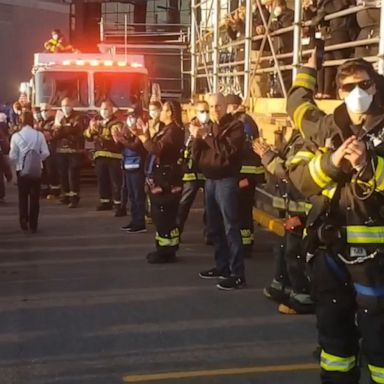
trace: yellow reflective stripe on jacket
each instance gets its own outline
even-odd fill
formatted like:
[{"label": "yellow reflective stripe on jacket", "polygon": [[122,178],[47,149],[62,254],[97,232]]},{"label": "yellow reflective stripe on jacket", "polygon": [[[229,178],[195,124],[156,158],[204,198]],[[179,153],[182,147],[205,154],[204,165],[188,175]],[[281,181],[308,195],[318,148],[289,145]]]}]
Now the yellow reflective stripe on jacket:
[{"label": "yellow reflective stripe on jacket", "polygon": [[337,188],[337,184],[332,184],[332,185],[327,187],[322,190],[322,195],[325,196],[331,200],[334,196],[336,192]]},{"label": "yellow reflective stripe on jacket", "polygon": [[384,226],[371,226],[373,227],[365,226],[346,226],[347,242],[349,244],[365,244],[369,243],[378,244],[376,243],[384,244]]},{"label": "yellow reflective stripe on jacket", "polygon": [[263,174],[264,172],[264,167],[260,166],[261,167],[250,165],[243,165],[241,168],[240,173],[243,174]]},{"label": "yellow reflective stripe on jacket", "polygon": [[378,161],[374,177],[375,177],[376,183],[376,190],[379,191],[384,191],[384,158],[383,158],[379,156],[377,158]]},{"label": "yellow reflective stripe on jacket", "polygon": [[[312,205],[308,203],[304,202],[298,202],[290,200],[288,203],[288,211],[292,212],[303,213],[307,213],[312,207]],[[282,209],[287,209],[287,205],[285,199],[284,199],[280,197],[273,197],[272,202],[272,204],[273,208]]]},{"label": "yellow reflective stripe on jacket", "polygon": [[313,180],[320,188],[324,188],[332,182],[332,179],[326,174],[324,172],[321,167],[321,161],[322,157],[321,155],[317,155],[316,157],[309,162],[309,171]]},{"label": "yellow reflective stripe on jacket", "polygon": [[194,173],[184,173],[182,181],[186,182],[193,181],[197,180],[196,174]]},{"label": "yellow reflective stripe on jacket", "polygon": [[92,137],[92,134],[89,128],[88,128],[84,131],[83,136],[89,139],[93,138]]},{"label": "yellow reflective stripe on jacket", "polygon": [[311,152],[307,151],[298,151],[294,156],[287,161],[287,163],[288,165],[293,164],[297,164],[304,160],[304,161],[308,161],[308,162],[315,157],[315,154]]},{"label": "yellow reflective stripe on jacket", "polygon": [[156,232],[155,239],[158,243],[160,247],[169,247],[178,246],[179,244],[179,232],[178,228],[175,228],[175,229],[171,231],[169,236],[160,236],[158,232]]},{"label": "yellow reflective stripe on jacket", "polygon": [[296,77],[294,82],[293,87],[303,87],[308,89],[312,91],[314,91],[316,86],[317,80],[315,77],[310,74],[306,73],[298,73]]},{"label": "yellow reflective stripe on jacket", "polygon": [[197,179],[200,180],[206,180],[206,177],[201,173],[197,173]]},{"label": "yellow reflective stripe on jacket", "polygon": [[321,368],[327,371],[347,372],[351,370],[355,367],[356,363],[356,356],[342,357],[338,356],[327,353],[323,350],[321,352],[320,364]]},{"label": "yellow reflective stripe on jacket", "polygon": [[95,159],[99,157],[111,158],[116,159],[120,159],[120,161],[123,157],[122,154],[106,151],[96,151],[94,157]]},{"label": "yellow reflective stripe on jacket", "polygon": [[369,369],[371,373],[371,377],[374,383],[384,384],[384,367],[373,366],[373,365],[368,364]]},{"label": "yellow reflective stripe on jacket", "polygon": [[293,119],[295,127],[299,129],[304,138],[305,136],[302,130],[302,125],[304,116],[307,111],[312,110],[317,108],[310,102],[305,102],[303,103],[297,107],[293,114]]},{"label": "yellow reflective stripe on jacket", "polygon": [[240,232],[241,232],[242,244],[245,245],[251,245],[254,239],[254,236],[251,230],[249,229],[241,229]]}]

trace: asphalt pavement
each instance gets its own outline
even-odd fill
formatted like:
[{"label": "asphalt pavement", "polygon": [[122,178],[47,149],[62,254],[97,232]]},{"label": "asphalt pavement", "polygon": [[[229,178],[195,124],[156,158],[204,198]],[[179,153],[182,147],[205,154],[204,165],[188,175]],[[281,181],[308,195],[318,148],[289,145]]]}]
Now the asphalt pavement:
[{"label": "asphalt pavement", "polygon": [[97,197],[95,186],[85,185],[79,209],[69,209],[55,202],[42,200],[40,227],[38,234],[24,234],[19,230],[17,218],[17,198],[14,186],[9,189],[6,204],[0,206],[0,384],[116,384],[120,383],[247,384],[314,384],[319,383],[317,363],[311,355],[316,345],[315,319],[312,315],[298,316],[281,315],[277,311],[277,305],[263,297],[262,289],[271,279],[273,271],[272,247],[280,239],[265,230],[257,228],[253,257],[246,261],[248,289],[228,292],[218,291],[214,281],[204,281],[198,277],[198,272],[213,266],[213,248],[204,244],[202,233],[202,207],[200,198],[192,211],[184,233],[177,263],[168,265],[148,265],[144,256],[153,249],[154,228],[148,224],[148,234],[126,234],[119,229],[129,218],[114,218],[112,212],[96,212]]}]

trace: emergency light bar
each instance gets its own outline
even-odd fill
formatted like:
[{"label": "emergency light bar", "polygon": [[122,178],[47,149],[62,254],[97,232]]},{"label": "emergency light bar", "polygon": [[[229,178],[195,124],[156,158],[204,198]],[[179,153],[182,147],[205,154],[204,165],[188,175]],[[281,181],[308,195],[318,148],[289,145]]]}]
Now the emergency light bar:
[{"label": "emergency light bar", "polygon": [[91,66],[95,67],[100,66],[110,67],[116,65],[120,67],[130,66],[133,68],[142,68],[143,66],[142,64],[134,62],[130,63],[124,62],[126,61],[121,61],[115,62],[111,60],[101,61],[96,60],[92,60],[88,62],[83,60],[77,60],[73,62],[69,60],[65,60],[60,63],[51,63],[51,65],[54,65],[61,64],[65,66],[75,65],[80,66],[84,66],[88,64]]}]

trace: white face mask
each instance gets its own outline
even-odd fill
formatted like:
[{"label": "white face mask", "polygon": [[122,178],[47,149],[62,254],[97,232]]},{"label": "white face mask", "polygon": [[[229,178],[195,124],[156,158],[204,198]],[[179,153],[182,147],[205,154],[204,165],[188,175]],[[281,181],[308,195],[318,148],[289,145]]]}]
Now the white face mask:
[{"label": "white face mask", "polygon": [[72,110],[72,107],[68,106],[63,106],[62,109],[63,112],[66,117],[67,117],[71,114]]},{"label": "white face mask", "polygon": [[282,8],[280,6],[276,6],[278,7],[275,7],[273,12],[275,17],[279,17],[282,13]]},{"label": "white face mask", "polygon": [[45,111],[43,112],[41,112],[41,116],[43,120],[48,120],[49,116],[49,112]]},{"label": "white face mask", "polygon": [[206,112],[200,112],[197,114],[197,118],[201,124],[205,124],[208,123],[209,119],[209,114]]},{"label": "white face mask", "polygon": [[111,115],[109,111],[107,110],[100,110],[100,115],[104,120],[108,120]]},{"label": "white face mask", "polygon": [[128,127],[133,127],[136,123],[137,119],[132,117],[128,117],[126,122]]},{"label": "white face mask", "polygon": [[348,110],[352,113],[365,113],[369,108],[372,103],[373,99],[373,95],[368,94],[368,93],[360,88],[361,87],[356,86],[349,94],[345,99],[345,102]]},{"label": "white face mask", "polygon": [[158,119],[160,115],[159,111],[155,110],[151,110],[149,111],[149,115],[152,119],[156,120]]}]

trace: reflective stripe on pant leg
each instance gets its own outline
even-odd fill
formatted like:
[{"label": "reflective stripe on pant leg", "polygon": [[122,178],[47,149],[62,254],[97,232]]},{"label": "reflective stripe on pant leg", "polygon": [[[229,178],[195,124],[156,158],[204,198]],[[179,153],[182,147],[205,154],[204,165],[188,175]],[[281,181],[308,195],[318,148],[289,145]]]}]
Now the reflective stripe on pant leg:
[{"label": "reflective stripe on pant leg", "polygon": [[253,243],[254,237],[252,231],[249,229],[241,229],[240,232],[241,232],[242,242],[243,245],[252,245]]},{"label": "reflective stripe on pant leg", "polygon": [[179,245],[179,230],[178,228],[174,228],[170,233],[171,234],[167,235],[160,236],[158,232],[156,232],[156,234],[155,239],[159,246],[162,247],[175,247]]},{"label": "reflective stripe on pant leg", "polygon": [[354,368],[356,364],[356,356],[342,357],[330,354],[322,350],[320,360],[320,364],[321,368],[327,371],[348,372]]},{"label": "reflective stripe on pant leg", "polygon": [[380,367],[368,364],[369,369],[371,374],[371,377],[374,383],[377,383],[384,384],[384,367]]}]

